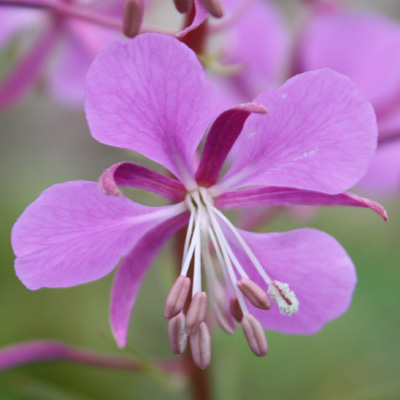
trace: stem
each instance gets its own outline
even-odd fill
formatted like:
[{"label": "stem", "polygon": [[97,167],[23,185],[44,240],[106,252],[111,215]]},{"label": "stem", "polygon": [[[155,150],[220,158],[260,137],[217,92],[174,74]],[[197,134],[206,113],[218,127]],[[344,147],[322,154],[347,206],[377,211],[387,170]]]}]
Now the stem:
[{"label": "stem", "polygon": [[[141,362],[115,356],[111,356],[71,346],[58,341],[46,340],[38,340],[13,345],[0,349],[0,373],[9,370],[30,364],[55,361],[66,361],[99,367],[111,369],[142,372],[149,369],[148,363]],[[164,372],[184,372],[188,367],[185,363],[174,361],[162,360],[154,363],[158,368]]]}]

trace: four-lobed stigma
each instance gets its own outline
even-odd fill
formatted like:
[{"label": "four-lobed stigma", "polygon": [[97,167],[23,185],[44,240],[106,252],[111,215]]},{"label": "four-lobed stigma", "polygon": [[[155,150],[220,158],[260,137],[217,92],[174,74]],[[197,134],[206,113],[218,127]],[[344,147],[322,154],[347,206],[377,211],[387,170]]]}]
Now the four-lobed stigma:
[{"label": "four-lobed stigma", "polygon": [[[201,368],[207,368],[211,359],[211,343],[209,329],[206,321],[208,299],[214,315],[220,326],[228,333],[233,333],[236,327],[236,322],[240,323],[250,348],[258,356],[267,355],[268,347],[263,327],[258,319],[250,313],[248,303],[259,309],[268,310],[272,307],[270,298],[277,304],[282,314],[289,316],[298,311],[299,303],[294,292],[290,290],[288,284],[271,279],[239,232],[223,214],[214,206],[211,193],[203,186],[186,195],[185,202],[190,213],[190,218],[184,245],[181,272],[172,287],[166,299],[164,316],[169,320],[168,333],[171,349],[176,354],[182,354],[186,348],[188,337],[194,362]],[[249,260],[268,289],[264,290],[249,276],[238,257],[238,252]],[[203,289],[203,273],[204,271],[208,295]],[[187,276],[193,260],[192,280]]]}]

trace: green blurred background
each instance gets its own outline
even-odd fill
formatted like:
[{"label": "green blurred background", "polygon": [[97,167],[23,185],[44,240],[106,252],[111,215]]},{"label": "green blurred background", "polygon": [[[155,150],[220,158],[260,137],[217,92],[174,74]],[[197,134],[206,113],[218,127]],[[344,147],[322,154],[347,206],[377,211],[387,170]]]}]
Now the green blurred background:
[{"label": "green blurred background", "polygon": [[[259,231],[284,231],[303,226],[311,226],[328,232],[344,246],[356,265],[359,279],[350,309],[343,317],[328,324],[323,331],[314,336],[294,336],[267,332],[270,350],[267,357],[260,359],[251,354],[240,328],[232,337],[217,329],[213,334],[213,351],[210,371],[216,399],[241,399],[253,397],[278,400],[295,399],[320,400],[400,400],[399,292],[400,274],[400,193],[398,198],[380,199],[390,215],[386,223],[371,211],[363,209],[339,208],[321,209],[312,221],[294,220],[283,214]],[[44,189],[53,184],[76,179],[96,180],[106,167],[121,160],[143,161],[138,155],[101,145],[91,138],[82,112],[64,109],[39,91],[31,95],[23,103],[0,115],[0,185],[1,189],[0,204],[0,263],[0,346],[33,339],[56,339],[91,349],[129,356],[136,349],[150,357],[171,357],[166,334],[167,323],[163,316],[164,301],[173,278],[174,266],[173,247],[167,247],[148,275],[142,288],[131,320],[128,350],[118,350],[111,335],[108,318],[109,297],[114,274],[94,283],[68,289],[29,291],[19,282],[14,273],[10,233],[13,224],[22,212]],[[190,399],[189,390],[185,382],[177,376],[166,382],[148,374],[108,370],[60,362],[25,367],[0,375],[0,400],[71,400]],[[149,196],[140,198],[147,204],[158,201]],[[289,14],[293,12],[286,4]]]}]

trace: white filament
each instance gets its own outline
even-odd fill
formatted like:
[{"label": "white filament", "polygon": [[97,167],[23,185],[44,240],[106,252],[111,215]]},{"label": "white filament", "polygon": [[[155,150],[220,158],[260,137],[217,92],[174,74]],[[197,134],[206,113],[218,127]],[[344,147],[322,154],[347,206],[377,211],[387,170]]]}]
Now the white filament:
[{"label": "white filament", "polygon": [[[214,207],[212,197],[206,188],[200,188],[186,195],[185,203],[191,214],[184,246],[184,252],[181,271],[181,275],[186,276],[191,262],[194,257],[193,285],[192,296],[202,291],[202,266],[204,266],[210,291],[221,289],[221,285],[216,274],[209,248],[209,237],[215,250],[224,279],[228,285],[229,291],[237,297],[241,309],[244,315],[250,314],[243,294],[237,286],[238,276],[248,278],[248,275],[237,258],[226,237],[220,225],[221,222],[225,224],[233,234],[241,248],[254,266],[257,272],[268,286],[268,293],[278,305],[282,314],[290,315],[298,310],[298,300],[287,284],[276,281],[272,281],[255,255],[235,227],[218,209]],[[212,293],[211,299],[216,294]]]}]

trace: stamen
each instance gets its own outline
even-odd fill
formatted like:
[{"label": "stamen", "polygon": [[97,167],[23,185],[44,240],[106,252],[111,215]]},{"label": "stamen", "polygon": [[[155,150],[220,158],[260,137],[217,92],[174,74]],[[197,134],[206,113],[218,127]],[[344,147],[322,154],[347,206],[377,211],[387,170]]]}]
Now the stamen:
[{"label": "stamen", "polygon": [[195,251],[194,260],[193,285],[192,290],[193,296],[202,290],[201,273],[201,237],[203,210],[200,206],[198,210],[197,221],[195,220],[197,231],[198,229],[198,234],[196,237]]},{"label": "stamen", "polygon": [[253,315],[249,314],[243,317],[242,324],[243,331],[250,347],[254,354],[260,357],[266,355],[268,351],[268,346],[264,331],[260,323]]},{"label": "stamen", "polygon": [[190,337],[190,344],[193,360],[194,362],[199,368],[204,369],[210,364],[211,358],[211,343],[210,334],[206,323],[202,322],[197,330]]},{"label": "stamen", "polygon": [[183,354],[186,348],[187,342],[187,335],[185,332],[185,317],[183,313],[180,313],[169,321],[168,326],[168,337],[170,346],[173,353],[177,355]]},{"label": "stamen", "polygon": [[215,234],[219,246],[215,248],[220,247],[227,271],[234,290],[238,299],[242,311],[245,315],[248,314],[248,309],[245,301],[242,294],[238,289],[236,284],[237,280],[231,261],[232,260],[239,273],[243,276],[247,277],[246,273],[241,266],[234,254],[225,238],[219,225],[212,211],[213,206],[210,202],[210,196],[204,188],[200,188],[200,193],[202,194],[202,198],[206,207],[207,212],[212,224],[212,228]]},{"label": "stamen", "polygon": [[[210,212],[210,213],[212,224],[213,229],[220,245],[221,249],[224,248],[224,249],[227,253],[229,257],[232,261],[237,270],[241,276],[248,277],[247,273],[246,273],[237,259],[230,246],[228,242],[224,236],[222,231],[216,219],[212,214],[212,212]],[[235,281],[233,282],[236,282],[236,278]]]},{"label": "stamen", "polygon": [[[208,237],[208,229],[202,229],[202,256],[206,274],[210,296],[210,302],[215,316],[219,324],[228,334],[232,334],[236,328],[236,324],[229,312],[228,307],[227,296],[225,290],[221,285],[217,277],[214,264],[210,252]],[[224,272],[224,276],[226,273],[222,263],[221,268]]]},{"label": "stamen", "polygon": [[191,212],[186,235],[185,239],[183,255],[183,260],[185,260],[188,252],[190,242],[190,238],[192,237],[194,223],[194,219],[195,213],[193,212]]},{"label": "stamen", "polygon": [[247,278],[242,278],[241,281],[237,282],[237,286],[250,302],[256,307],[261,309],[268,310],[271,308],[271,303],[265,291],[253,281]]},{"label": "stamen", "polygon": [[211,293],[211,302],[215,316],[219,324],[225,332],[229,334],[233,334],[236,328],[236,324],[230,313],[227,299],[227,295],[225,291],[222,286],[218,283],[212,288]]},{"label": "stamen", "polygon": [[197,292],[193,298],[188,309],[186,317],[185,331],[189,335],[193,334],[197,329],[201,323],[205,319],[207,307],[207,294],[204,292]]},{"label": "stamen", "polygon": [[171,289],[168,295],[165,303],[165,307],[164,314],[165,318],[170,319],[174,317],[182,311],[186,301],[190,288],[191,281],[189,277],[179,276],[176,280]]},{"label": "stamen", "polygon": [[279,281],[274,280],[268,287],[268,294],[271,296],[272,300],[276,302],[280,310],[280,313],[284,315],[290,316],[299,310],[299,302],[294,292],[292,291],[287,283],[283,283]]},{"label": "stamen", "polygon": [[239,303],[238,299],[236,296],[232,296],[230,299],[230,312],[237,322],[242,322],[243,316],[242,310]]},{"label": "stamen", "polygon": [[237,230],[229,220],[219,210],[212,206],[212,211],[220,217],[230,229],[242,247],[245,252],[248,256],[256,268],[257,271],[266,283],[269,284],[272,282],[271,278],[268,276],[260,263],[250,248],[244,240]]},{"label": "stamen", "polygon": [[185,276],[187,275],[191,260],[198,241],[200,237],[200,229],[198,225],[196,225],[193,234],[191,242],[187,253],[185,258],[183,260],[181,271],[181,275]]},{"label": "stamen", "polygon": [[[244,314],[248,314],[248,309],[246,303],[242,294],[238,288],[236,284],[237,280],[230,257],[234,253],[228,254],[230,249],[228,244],[224,243],[219,240],[219,242],[224,260],[226,265],[228,274],[237,298],[239,302],[241,310]],[[232,261],[237,261],[235,257]],[[217,236],[218,240],[221,238]],[[214,230],[215,234],[216,232],[215,228]]]}]

